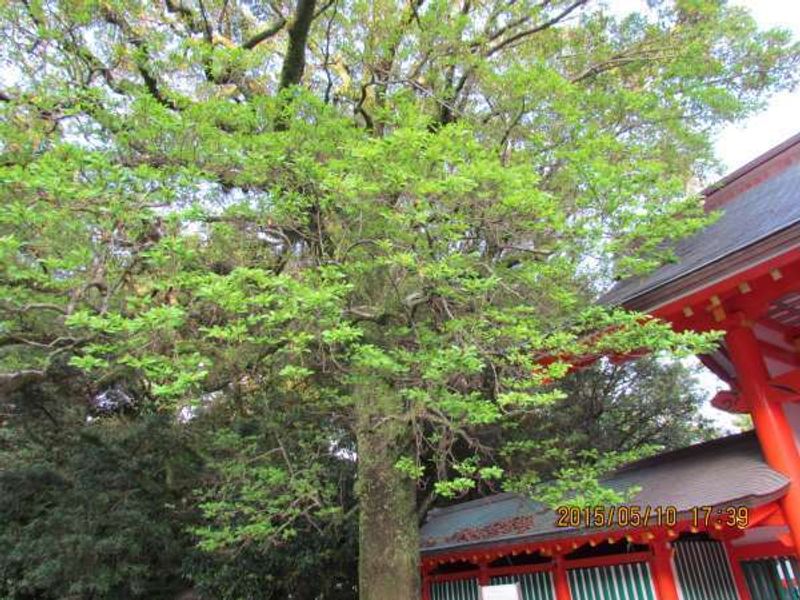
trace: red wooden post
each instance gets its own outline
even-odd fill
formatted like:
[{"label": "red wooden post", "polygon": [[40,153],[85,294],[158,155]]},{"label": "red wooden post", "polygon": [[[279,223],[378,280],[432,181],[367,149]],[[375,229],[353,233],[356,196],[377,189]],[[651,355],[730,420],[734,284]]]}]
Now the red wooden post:
[{"label": "red wooden post", "polygon": [[423,567],[422,571],[421,590],[421,600],[431,600],[431,592],[430,567]]},{"label": "red wooden post", "polygon": [[740,600],[752,600],[743,570],[739,558],[735,555],[733,547],[729,539],[724,542],[724,543],[734,580]]},{"label": "red wooden post", "polygon": [[736,369],[737,379],[741,393],[750,403],[752,419],[766,462],[773,468],[787,476],[791,481],[787,492],[780,501],[781,507],[788,525],[796,554],[800,551],[800,459],[792,430],[779,402],[773,400],[769,384],[769,375],[759,349],[758,342],[750,326],[743,325],[727,332],[726,339],[728,350]]},{"label": "red wooden post", "polygon": [[655,540],[652,542],[653,554],[650,563],[653,574],[653,578],[659,600],[678,600],[680,599],[672,565],[672,549],[669,543],[663,540]]},{"label": "red wooden post", "polygon": [[553,574],[554,578],[555,596],[555,600],[571,600],[571,593],[567,574],[567,570],[562,556],[557,556],[555,559],[555,568]]}]

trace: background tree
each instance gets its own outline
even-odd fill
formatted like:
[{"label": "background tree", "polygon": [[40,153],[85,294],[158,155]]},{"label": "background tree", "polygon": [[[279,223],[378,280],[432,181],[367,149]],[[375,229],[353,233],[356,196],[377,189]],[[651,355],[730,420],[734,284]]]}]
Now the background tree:
[{"label": "background tree", "polygon": [[198,460],[180,431],[171,427],[169,418],[153,415],[130,421],[124,416],[112,416],[88,424],[85,397],[68,394],[70,386],[62,381],[60,385],[27,386],[25,396],[4,413],[4,425],[0,431],[0,558],[0,596],[12,600],[54,600],[60,598],[172,598],[189,584],[181,577],[181,565],[190,540],[186,527],[191,521],[192,507],[184,502],[195,481]]},{"label": "background tree", "polygon": [[156,413],[203,405],[213,392],[229,391],[237,398],[285,396],[320,427],[302,426],[290,448],[271,438],[268,460],[249,469],[224,468],[203,511],[217,526],[197,531],[206,550],[286,539],[294,522],[322,516],[330,491],[320,483],[313,458],[353,441],[358,460],[360,597],[385,600],[414,598],[418,589],[417,482],[434,473],[433,492],[448,496],[474,488],[477,480],[500,478],[495,449],[480,442],[483,428],[510,425],[561,396],[546,385],[567,372],[563,359],[542,367],[541,355],[566,357],[649,348],[688,352],[707,347],[706,337],[673,334],[665,325],[641,316],[595,307],[586,287],[654,265],[664,258],[661,242],[678,238],[706,221],[697,199],[685,196],[685,181],[712,166],[708,132],[755,109],[767,92],[794,84],[798,51],[784,31],[759,32],[747,13],[716,0],[656,1],[649,13],[618,20],[587,0],[481,3],[299,0],[295,3],[218,0],[146,2],[40,0],[4,3],[0,11],[3,62],[13,66],[14,82],[2,89],[0,253],[2,266],[2,389],[8,393],[27,383],[47,381],[60,360],[85,370],[98,389],[111,384],[138,390]]},{"label": "background tree", "polygon": [[[351,457],[327,456],[319,488],[335,488],[337,498],[326,503],[328,510],[340,503],[342,508],[334,514],[291,520],[294,535],[285,535],[273,544],[253,539],[231,551],[226,547],[212,553],[197,547],[197,537],[190,532],[210,525],[203,512],[214,513],[209,498],[224,504],[231,490],[241,481],[241,466],[248,470],[243,490],[251,494],[271,476],[267,460],[285,466],[285,458],[274,453],[274,432],[264,427],[274,421],[242,410],[241,402],[234,411],[225,399],[217,398],[214,406],[187,420],[152,414],[119,388],[94,396],[74,384],[82,378],[71,370],[64,379],[28,386],[4,405],[4,424],[0,432],[0,559],[0,597],[9,600],[46,600],[103,598],[132,599],[217,598],[221,600],[252,599],[338,600],[355,598],[356,562],[356,522],[352,490],[355,467]],[[236,509],[247,512],[247,499],[239,497]],[[264,409],[264,402],[251,406],[255,411]],[[309,577],[308,573],[325,573],[325,577]],[[269,478],[270,492],[279,487]],[[287,441],[297,438],[285,430]]]},{"label": "background tree", "polygon": [[[255,541],[210,552],[195,546],[196,538],[187,530],[207,527],[215,521],[203,518],[203,507],[214,515],[208,500],[218,500],[232,514],[226,502],[235,497],[240,513],[249,507],[235,491],[238,483],[252,490],[267,472],[268,459],[277,457],[273,414],[286,414],[277,434],[289,444],[302,437],[291,430],[304,421],[304,415],[290,413],[295,402],[285,396],[245,400],[232,394],[218,395],[203,411],[183,411],[181,420],[147,414],[147,404],[117,388],[92,396],[78,373],[68,369],[63,377],[19,391],[5,407],[0,450],[0,540],[6,552],[0,557],[1,595],[8,600],[78,598],[185,598],[189,589],[199,597],[223,600],[287,598],[298,600],[342,600],[354,598],[357,578],[357,532],[352,493],[355,471],[351,447],[340,447],[334,455],[323,456],[324,468],[313,488],[334,489],[342,510],[293,521],[293,534],[275,544]],[[689,370],[679,364],[647,359],[619,364],[603,363],[575,373],[562,382],[567,397],[546,408],[546,414],[522,418],[515,429],[504,431],[504,440],[561,441],[559,448],[514,453],[504,466],[512,475],[535,473],[545,482],[589,451],[625,452],[684,446],[712,432],[698,412],[704,396]],[[470,495],[494,491],[485,489],[471,490]],[[437,505],[454,502],[438,497]],[[309,577],[307,573],[324,573],[325,577]],[[273,465],[286,465],[280,455]]]},{"label": "background tree", "polygon": [[601,452],[622,452],[650,445],[662,450],[670,450],[683,447],[718,436],[719,432],[711,421],[701,413],[701,407],[708,399],[708,392],[701,387],[695,370],[676,361],[666,361],[650,356],[638,360],[620,363],[603,361],[566,379],[562,385],[567,397],[557,403],[544,427],[559,430],[559,437],[576,451],[596,449]]},{"label": "background tree", "polygon": [[[523,416],[511,427],[506,427],[493,443],[502,449],[501,455],[508,478],[507,486],[539,495],[545,500],[565,490],[575,489],[588,470],[602,473],[616,463],[639,458],[660,451],[676,449],[719,436],[720,432],[713,422],[702,414],[702,407],[709,395],[700,385],[694,370],[677,361],[666,361],[652,355],[639,359],[618,363],[605,360],[573,373],[559,383],[565,397],[538,413]],[[552,481],[559,481],[559,486],[549,486]]]}]

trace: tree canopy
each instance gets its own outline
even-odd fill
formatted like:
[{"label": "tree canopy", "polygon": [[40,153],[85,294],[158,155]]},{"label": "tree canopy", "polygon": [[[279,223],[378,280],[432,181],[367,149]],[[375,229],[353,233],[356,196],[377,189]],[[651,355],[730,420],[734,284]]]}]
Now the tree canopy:
[{"label": "tree canopy", "polygon": [[[747,116],[772,91],[795,85],[798,48],[783,30],[760,31],[746,12],[719,0],[652,1],[648,10],[619,19],[589,0],[501,2],[298,0],[292,3],[237,0],[25,0],[0,6],[1,56],[12,76],[0,89],[0,196],[0,287],[0,387],[6,395],[52,378],[66,366],[86,372],[91,402],[125,397],[151,413],[193,415],[223,400],[266,419],[251,460],[224,464],[225,477],[210,484],[203,510],[215,525],[196,531],[207,549],[290,539],[296,523],[334,509],[321,458],[347,452],[357,459],[361,599],[406,600],[417,593],[417,498],[459,494],[504,475],[482,433],[539,413],[563,395],[551,383],[565,375],[574,357],[648,349],[688,353],[709,347],[710,336],[675,333],[657,320],[594,304],[598,292],[616,278],[647,269],[670,256],[664,245],[709,221],[687,183],[714,166],[708,137],[722,124]],[[219,440],[245,444],[247,435],[232,431]]]}]

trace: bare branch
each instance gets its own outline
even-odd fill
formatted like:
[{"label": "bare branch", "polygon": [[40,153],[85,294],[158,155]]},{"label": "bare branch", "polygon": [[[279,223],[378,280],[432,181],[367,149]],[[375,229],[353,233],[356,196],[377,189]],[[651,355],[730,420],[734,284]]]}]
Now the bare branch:
[{"label": "bare branch", "polygon": [[48,310],[58,312],[65,315],[67,314],[66,308],[58,305],[45,303],[33,303],[17,307],[12,306],[8,301],[5,301],[5,309],[15,313],[20,314],[36,310]]},{"label": "bare branch", "polygon": [[274,23],[255,34],[243,43],[242,47],[249,50],[255,48],[256,46],[264,41],[273,37],[283,29],[287,22],[286,19],[279,15],[278,20]]},{"label": "bare branch", "polygon": [[327,9],[334,5],[335,4],[337,0],[329,0],[329,1],[318,9],[315,13],[313,17],[313,20],[315,20],[328,10]]},{"label": "bare branch", "polygon": [[485,55],[489,57],[493,55],[509,45],[519,40],[549,28],[559,23],[578,8],[586,4],[589,0],[576,0],[560,13],[548,20],[536,26],[519,32],[505,39],[488,50]]},{"label": "bare branch", "polygon": [[141,52],[142,56],[136,59],[135,63],[149,93],[162,105],[173,110],[179,110],[180,106],[175,100],[164,93],[160,87],[156,75],[150,71],[149,63],[149,49],[146,40],[134,30],[121,14],[113,11],[108,5],[103,5],[102,13],[107,22],[117,26],[135,48]]},{"label": "bare branch", "polygon": [[205,6],[202,0],[198,0],[201,16],[202,17],[204,34],[206,40],[209,44],[213,43],[213,32],[208,16]]},{"label": "bare branch", "polygon": [[651,48],[634,48],[615,55],[604,61],[592,65],[577,75],[570,79],[571,83],[578,83],[591,78],[608,71],[613,70],[638,61],[647,60],[654,60],[658,58],[669,59],[669,53],[663,51],[663,49]]}]

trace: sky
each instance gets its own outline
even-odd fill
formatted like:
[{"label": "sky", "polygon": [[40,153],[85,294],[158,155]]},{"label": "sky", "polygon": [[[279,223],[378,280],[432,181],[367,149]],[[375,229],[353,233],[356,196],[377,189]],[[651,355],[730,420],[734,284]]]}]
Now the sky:
[{"label": "sky", "polygon": [[[730,172],[745,164],[776,145],[800,131],[800,88],[793,91],[776,94],[768,100],[763,111],[740,123],[728,126],[717,137],[715,144],[716,151],[725,168],[725,172]],[[800,39],[800,0],[731,0],[731,4],[746,7],[762,28],[781,27],[792,31],[796,39]],[[733,416],[715,409],[707,402],[702,412],[724,429],[731,432],[738,430],[733,424]],[[622,13],[640,10],[646,5],[645,0],[607,0],[612,11]],[[719,390],[728,387],[709,371],[702,368],[701,383],[708,393],[709,400]]]},{"label": "sky", "polygon": [[[743,165],[762,153],[794,134],[800,132],[800,88],[794,91],[777,94],[769,100],[765,110],[740,124],[729,126],[718,136],[715,146],[718,154],[730,171]],[[800,39],[800,0],[737,0],[731,3],[748,8],[761,27],[779,27],[790,29],[794,34],[796,39]]]}]

